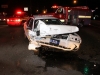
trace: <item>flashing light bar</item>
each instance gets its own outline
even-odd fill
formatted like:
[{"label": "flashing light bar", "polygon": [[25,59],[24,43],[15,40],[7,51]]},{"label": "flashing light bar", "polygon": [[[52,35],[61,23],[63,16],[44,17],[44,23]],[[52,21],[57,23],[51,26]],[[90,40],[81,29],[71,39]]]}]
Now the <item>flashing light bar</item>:
[{"label": "flashing light bar", "polygon": [[91,18],[91,16],[85,16],[79,15],[78,18]]},{"label": "flashing light bar", "polygon": [[55,5],[50,8],[57,8],[59,7]]}]

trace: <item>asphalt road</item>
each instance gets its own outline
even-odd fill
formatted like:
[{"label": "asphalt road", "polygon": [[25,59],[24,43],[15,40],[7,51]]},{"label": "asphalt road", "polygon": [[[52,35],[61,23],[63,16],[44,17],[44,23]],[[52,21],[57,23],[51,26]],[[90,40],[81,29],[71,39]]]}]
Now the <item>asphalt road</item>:
[{"label": "asphalt road", "polygon": [[82,43],[79,51],[75,52],[68,52],[64,53],[54,52],[46,52],[46,55],[41,56],[39,57],[35,55],[34,55],[33,51],[29,51],[28,49],[28,45],[29,41],[28,40],[24,38],[24,34],[23,27],[10,27],[6,25],[1,25],[0,28],[0,75],[100,75],[100,55],[100,29],[96,27],[91,26],[82,28],[80,30],[78,33],[81,37],[82,39]]}]

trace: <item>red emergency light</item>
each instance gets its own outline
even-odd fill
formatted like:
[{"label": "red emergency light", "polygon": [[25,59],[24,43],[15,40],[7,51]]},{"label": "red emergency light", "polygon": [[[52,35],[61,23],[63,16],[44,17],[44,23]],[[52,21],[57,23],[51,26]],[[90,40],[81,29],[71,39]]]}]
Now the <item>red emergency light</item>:
[{"label": "red emergency light", "polygon": [[56,5],[54,5],[50,8],[58,8],[58,6]]},{"label": "red emergency light", "polygon": [[22,12],[21,11],[17,11],[17,14],[22,14]]}]

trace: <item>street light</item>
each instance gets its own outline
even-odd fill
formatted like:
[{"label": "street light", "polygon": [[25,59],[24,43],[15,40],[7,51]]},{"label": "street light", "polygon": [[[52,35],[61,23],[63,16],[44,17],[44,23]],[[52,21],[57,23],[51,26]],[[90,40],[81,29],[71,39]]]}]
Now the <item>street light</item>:
[{"label": "street light", "polygon": [[43,14],[46,14],[47,13],[47,9],[44,9],[43,12]]},{"label": "street light", "polygon": [[77,0],[74,0],[73,3],[76,4],[77,2]]},{"label": "street light", "polygon": [[37,12],[39,12],[38,8],[36,11]]}]

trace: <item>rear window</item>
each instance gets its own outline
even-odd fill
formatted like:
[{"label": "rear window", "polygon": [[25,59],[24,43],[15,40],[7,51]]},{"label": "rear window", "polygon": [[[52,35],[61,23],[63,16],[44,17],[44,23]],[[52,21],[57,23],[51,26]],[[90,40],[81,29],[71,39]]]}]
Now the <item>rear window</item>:
[{"label": "rear window", "polygon": [[41,19],[43,22],[49,25],[51,24],[58,25],[62,25],[61,21],[58,19]]}]

